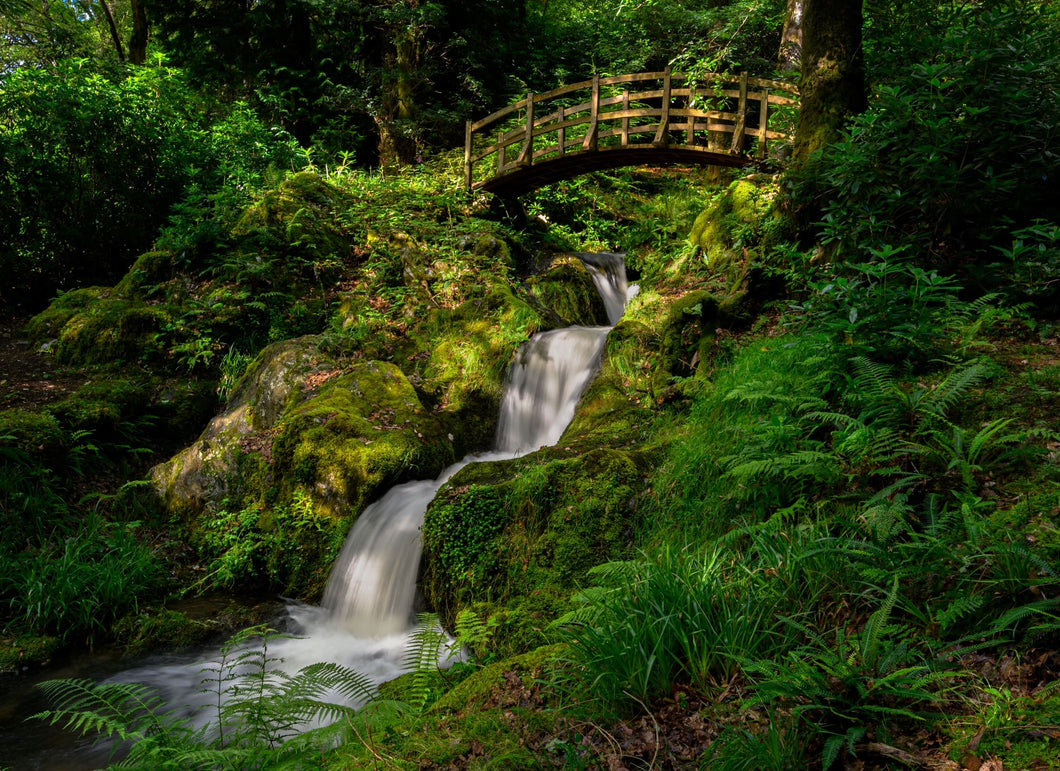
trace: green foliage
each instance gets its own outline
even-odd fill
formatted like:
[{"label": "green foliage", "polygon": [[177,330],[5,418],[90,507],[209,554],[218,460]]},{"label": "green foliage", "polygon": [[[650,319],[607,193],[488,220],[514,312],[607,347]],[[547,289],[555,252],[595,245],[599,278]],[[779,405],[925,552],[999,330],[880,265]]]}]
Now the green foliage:
[{"label": "green foliage", "polygon": [[543,15],[555,25],[556,40],[550,42],[563,57],[554,65],[566,79],[573,81],[589,76],[595,71],[611,74],[661,69],[677,60],[675,69],[696,68],[709,71],[746,69],[758,74],[768,74],[774,70],[785,4],[774,0],[766,2],[700,0],[682,3],[653,0],[634,4],[613,0],[587,5],[575,2],[552,2],[545,5]]},{"label": "green foliage", "polygon": [[[733,560],[720,548],[706,552],[666,550],[653,559],[603,565],[590,571],[596,585],[575,596],[578,607],[555,622],[561,637],[571,645],[574,674],[583,689],[610,705],[626,708],[653,700],[670,693],[675,683],[689,681],[705,692],[719,688],[739,671],[741,659],[783,651],[791,643],[778,619],[793,598],[784,589],[788,583]],[[792,579],[797,563],[782,566]]]},{"label": "green foliage", "polygon": [[200,112],[182,72],[160,65],[136,68],[113,76],[98,73],[83,60],[68,60],[49,70],[21,68],[5,77],[0,92],[0,113],[8,117],[0,123],[0,229],[0,266],[5,276],[0,292],[6,304],[37,304],[57,289],[118,278],[129,266],[134,256],[148,248],[168,219],[172,207],[190,191],[203,200],[225,187],[229,204],[268,163],[283,156],[274,151],[276,141],[250,114],[238,107],[214,129]]},{"label": "green foliage", "polygon": [[883,603],[870,617],[861,632],[850,634],[837,629],[834,639],[795,624],[810,639],[808,644],[790,652],[784,664],[774,660],[749,660],[746,668],[762,677],[756,685],[754,703],[778,701],[790,707],[793,715],[806,720],[825,736],[821,767],[828,770],[843,753],[855,754],[853,746],[873,730],[880,741],[888,741],[888,728],[897,721],[926,720],[930,713],[924,711],[923,705],[932,705],[941,701],[940,685],[953,675],[938,670],[934,662],[917,654],[910,644],[911,631],[891,622],[890,618],[897,599],[896,579],[890,593]]},{"label": "green foliage", "polygon": [[[1060,68],[1055,54],[1056,20],[1034,2],[991,2],[940,15],[950,24],[926,23],[912,33],[934,38],[924,56],[889,71],[869,110],[852,121],[847,139],[832,146],[811,173],[811,186],[823,208],[822,238],[850,262],[870,250],[910,249],[921,269],[956,273],[960,283],[990,290],[1000,288],[1011,298],[1031,297],[1046,304],[1041,262],[1026,266],[997,258],[1013,245],[1012,229],[1037,227],[1044,235],[1057,215],[1051,181],[1057,176],[1056,126],[1060,124]],[[877,34],[907,35],[888,13],[887,23]]]},{"label": "green foliage", "polygon": [[307,493],[301,487],[295,491],[291,503],[268,506],[262,503],[253,503],[240,510],[230,509],[223,503],[219,510],[201,517],[191,539],[208,563],[207,573],[200,582],[204,587],[227,587],[262,583],[289,589],[293,587],[319,583],[324,577],[318,574],[340,544],[335,541],[342,536],[332,519],[318,511]]},{"label": "green foliage", "polygon": [[701,768],[716,771],[791,771],[807,767],[807,739],[799,722],[783,718],[776,712],[770,712],[766,726],[759,726],[752,730],[740,727],[727,727],[711,747],[712,755],[704,759]]},{"label": "green foliage", "polygon": [[492,562],[488,550],[496,547],[494,539],[504,526],[508,518],[503,498],[494,486],[473,485],[462,489],[451,490],[447,500],[435,502],[429,509],[429,521],[424,524],[425,546],[440,563],[439,568],[450,575],[459,576],[467,582],[481,582],[484,578],[484,571]]},{"label": "green foliage", "polygon": [[0,583],[0,597],[5,598],[17,623],[42,633],[53,634],[65,640],[92,639],[107,635],[111,622],[161,586],[162,576],[155,554],[138,540],[135,534],[136,523],[120,525],[106,522],[93,514],[78,530],[59,542],[3,560],[3,579]]}]

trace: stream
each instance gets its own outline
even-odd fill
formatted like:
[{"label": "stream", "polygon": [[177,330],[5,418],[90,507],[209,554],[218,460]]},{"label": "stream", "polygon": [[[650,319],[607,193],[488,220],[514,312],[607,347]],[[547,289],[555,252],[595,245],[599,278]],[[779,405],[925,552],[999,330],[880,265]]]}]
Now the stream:
[{"label": "stream", "polygon": [[[493,450],[469,455],[446,469],[436,479],[415,481],[395,486],[363,511],[352,528],[331,573],[320,607],[291,603],[275,626],[295,636],[269,640],[269,656],[282,660],[281,669],[292,674],[312,663],[327,661],[350,667],[378,684],[401,675],[408,642],[415,632],[416,583],[422,551],[422,526],[429,503],[449,478],[469,463],[512,459],[558,442],[574,415],[580,397],[596,371],[610,326],[590,327],[575,326],[536,334],[517,351],[503,396]],[[149,684],[158,690],[167,704],[178,707],[181,714],[205,721],[217,694],[202,689],[202,679],[218,669],[218,649],[174,656],[151,656],[137,662],[99,654],[36,679],[77,677]],[[20,771],[86,771],[107,764],[108,751],[69,734],[57,736],[38,722],[24,729],[19,722],[47,706],[39,696],[19,699],[0,695],[0,767]],[[621,317],[630,293],[625,274],[624,254],[578,254],[589,269],[613,326]]]}]

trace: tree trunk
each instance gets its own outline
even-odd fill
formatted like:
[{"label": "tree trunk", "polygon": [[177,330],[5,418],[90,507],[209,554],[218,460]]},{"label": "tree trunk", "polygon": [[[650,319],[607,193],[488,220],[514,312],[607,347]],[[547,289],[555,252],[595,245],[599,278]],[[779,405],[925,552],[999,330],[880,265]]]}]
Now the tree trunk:
[{"label": "tree trunk", "polygon": [[[392,48],[385,58],[387,74],[383,86],[382,111],[375,119],[379,132],[379,155],[381,167],[385,170],[396,166],[412,164],[417,159],[418,149],[414,131],[414,122],[417,114],[416,94],[421,63],[421,50],[423,30],[414,16],[406,27],[389,29]],[[412,0],[408,5],[413,15],[418,9],[418,0]]]},{"label": "tree trunk", "polygon": [[131,6],[133,26],[128,45],[129,62],[138,65],[145,63],[149,32],[149,25],[144,0],[131,0]]},{"label": "tree trunk", "polygon": [[126,59],[124,51],[120,37],[118,33],[114,19],[106,0],[98,0],[103,11],[119,60],[124,63]]},{"label": "tree trunk", "polygon": [[803,39],[802,29],[805,0],[788,0],[778,59],[780,70],[790,72],[798,68],[801,58]]},{"label": "tree trunk", "polygon": [[867,107],[862,42],[862,0],[803,0],[801,100],[794,150],[796,159],[804,159],[811,153],[836,140],[847,117],[863,111]]}]

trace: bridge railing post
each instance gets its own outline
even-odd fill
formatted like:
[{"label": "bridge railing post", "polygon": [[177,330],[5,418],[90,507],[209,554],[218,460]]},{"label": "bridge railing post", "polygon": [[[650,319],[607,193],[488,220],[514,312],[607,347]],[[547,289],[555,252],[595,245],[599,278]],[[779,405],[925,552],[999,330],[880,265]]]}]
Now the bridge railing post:
[{"label": "bridge railing post", "polygon": [[623,93],[623,111],[627,115],[622,119],[621,128],[621,147],[628,147],[629,143],[629,137],[630,121],[628,114],[630,107],[630,96],[627,88]]},{"label": "bridge railing post", "polygon": [[764,160],[766,156],[767,145],[769,107],[769,88],[764,88],[761,96],[759,115],[758,143],[756,151],[756,160]]},{"label": "bridge railing post", "polygon": [[526,102],[526,115],[525,132],[526,138],[525,143],[516,162],[516,166],[523,167],[533,164],[535,111],[534,108],[534,94],[532,91],[527,93]]},{"label": "bridge railing post", "polygon": [[734,154],[742,154],[746,129],[748,84],[748,72],[741,72],[739,90],[739,98],[736,121],[731,144],[730,152]]},{"label": "bridge railing post", "polygon": [[465,186],[470,190],[473,184],[472,153],[473,137],[472,120],[467,120],[465,126],[465,153],[464,158],[465,180]]},{"label": "bridge railing post", "polygon": [[667,67],[664,72],[663,83],[663,90],[659,125],[655,136],[652,142],[652,146],[663,148],[669,144],[670,107],[672,84],[672,75],[671,68]]},{"label": "bridge railing post", "polygon": [[593,79],[591,100],[590,105],[590,124],[582,144],[582,151],[596,151],[598,144],[600,105],[600,77],[598,73]]}]

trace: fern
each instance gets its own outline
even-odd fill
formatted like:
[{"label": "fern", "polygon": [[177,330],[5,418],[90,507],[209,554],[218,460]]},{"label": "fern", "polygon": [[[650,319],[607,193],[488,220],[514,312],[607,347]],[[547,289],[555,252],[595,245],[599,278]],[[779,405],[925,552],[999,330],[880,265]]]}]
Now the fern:
[{"label": "fern", "polygon": [[962,619],[981,609],[984,604],[983,596],[976,595],[966,595],[952,599],[947,606],[935,614],[935,620],[943,632],[948,632]]},{"label": "fern", "polygon": [[420,711],[425,707],[431,695],[431,677],[438,671],[440,658],[445,644],[444,634],[438,625],[436,616],[432,614],[420,614],[417,627],[410,638],[409,645],[403,660],[403,666],[411,672],[411,684],[408,701],[415,710]]}]

